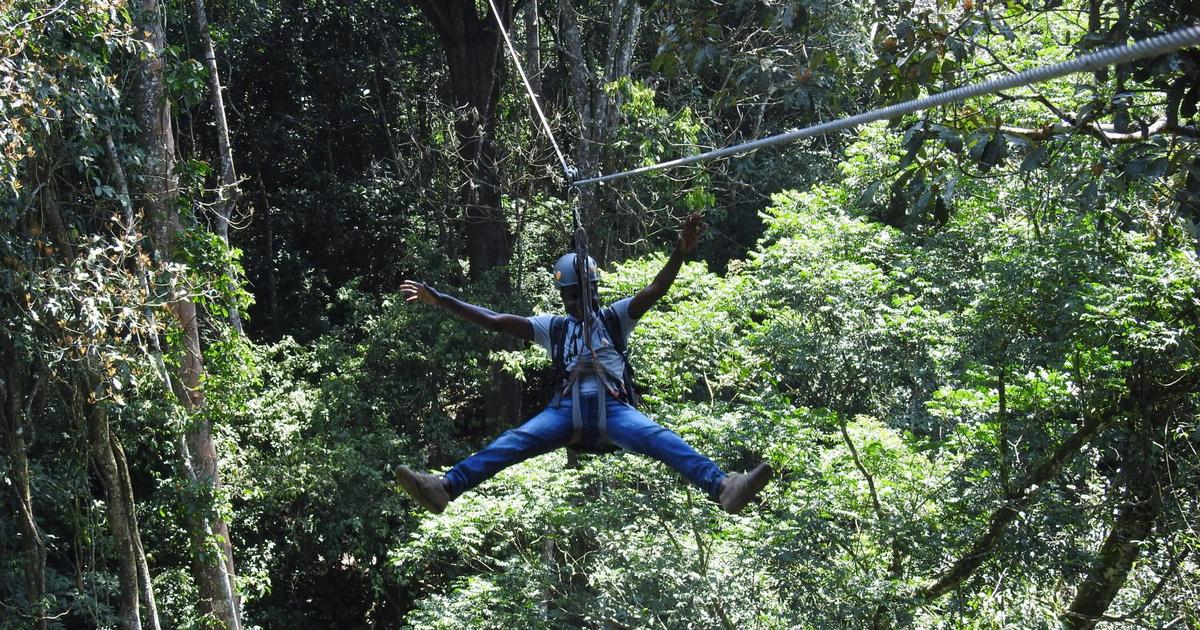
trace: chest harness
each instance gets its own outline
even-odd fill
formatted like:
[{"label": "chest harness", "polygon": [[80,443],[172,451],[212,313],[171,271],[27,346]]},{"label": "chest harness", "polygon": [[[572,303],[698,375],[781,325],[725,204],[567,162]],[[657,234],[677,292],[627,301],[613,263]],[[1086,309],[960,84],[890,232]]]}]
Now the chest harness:
[{"label": "chest harness", "polygon": [[[628,359],[627,344],[618,313],[611,306],[591,313],[593,326],[597,318],[610,346],[620,354],[623,364],[622,375],[612,375],[599,359],[589,334],[591,327],[579,322],[568,341],[569,317],[555,315],[550,324],[551,353],[553,362],[554,378],[552,406],[558,408],[564,395],[570,394],[572,402],[572,419],[573,429],[569,447],[588,452],[612,452],[619,449],[610,440],[607,432],[606,393],[633,406],[637,406],[639,400],[633,385],[633,371]],[[588,375],[595,375],[603,388],[598,400],[597,419],[599,441],[595,448],[580,448],[583,426],[580,398],[580,384]],[[574,367],[567,369],[569,349],[577,352]]]}]

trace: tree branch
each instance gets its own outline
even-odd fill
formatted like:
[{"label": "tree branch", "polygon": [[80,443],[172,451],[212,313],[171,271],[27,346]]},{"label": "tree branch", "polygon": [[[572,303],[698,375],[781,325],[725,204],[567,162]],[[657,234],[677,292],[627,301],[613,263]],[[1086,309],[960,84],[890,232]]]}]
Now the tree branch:
[{"label": "tree branch", "polygon": [[848,433],[846,421],[843,414],[837,413],[840,430],[844,440],[851,454],[854,463],[856,467],[866,480],[868,487],[873,507],[877,518],[881,524],[884,520],[884,515],[872,476],[862,463],[857,450]]},{"label": "tree branch", "polygon": [[1021,136],[1031,141],[1045,141],[1055,136],[1079,133],[1096,138],[1106,143],[1116,145],[1140,142],[1158,134],[1168,134],[1194,138],[1200,136],[1200,129],[1193,125],[1170,124],[1167,118],[1161,118],[1139,131],[1123,133],[1117,131],[1114,125],[1108,124],[1094,123],[1078,126],[1063,124],[1049,125],[1037,128],[1010,126],[1004,125],[994,128],[995,131]]},{"label": "tree branch", "polygon": [[1127,622],[1137,619],[1143,612],[1157,598],[1168,582],[1177,572],[1182,562],[1190,553],[1191,549],[1185,549],[1171,559],[1171,564],[1151,591],[1135,609],[1123,615],[1117,616],[1104,615],[1101,619],[1107,622]]},{"label": "tree branch", "polygon": [[[1040,491],[1083,446],[1102,433],[1126,413],[1134,409],[1137,403],[1127,391],[1114,402],[1106,413],[1094,413],[1085,419],[1082,427],[1066,439],[1028,475],[1007,501],[991,515],[987,529],[977,538],[968,551],[940,576],[917,590],[913,595],[927,601],[932,601],[952,590],[968,578],[991,555],[1007,528],[1032,501]],[[1193,392],[1200,383],[1200,371],[1192,370],[1170,385],[1158,387],[1153,393],[1156,398]]]},{"label": "tree branch", "polygon": [[[1043,105],[1061,120],[1074,124],[1074,121],[1063,112],[1047,98],[1041,94],[1036,94],[1032,98]],[[1016,74],[1016,72],[996,55],[988,46],[980,42],[974,42],[975,45],[988,53],[992,60],[1002,68],[1009,74]],[[1002,93],[999,95],[1003,98],[1013,99]]]},{"label": "tree branch", "polygon": [[1077,590],[1076,595],[1069,607],[1059,618],[1064,627],[1074,630],[1086,630],[1095,627],[1125,582],[1134,563],[1140,554],[1140,545],[1150,533],[1161,511],[1161,503],[1156,495],[1152,492],[1143,497],[1134,496],[1119,508],[1120,514],[1105,540],[1089,575]]},{"label": "tree branch", "polygon": [[919,589],[915,595],[930,602],[947,593],[971,576],[996,547],[1000,538],[1022,510],[1031,503],[1045,483],[1055,476],[1066,462],[1078,452],[1082,446],[1101,433],[1114,423],[1119,414],[1114,413],[1101,418],[1089,418],[1080,429],[1069,437],[1029,475],[1010,499],[992,514],[987,529],[975,540],[970,549],[939,577]]}]

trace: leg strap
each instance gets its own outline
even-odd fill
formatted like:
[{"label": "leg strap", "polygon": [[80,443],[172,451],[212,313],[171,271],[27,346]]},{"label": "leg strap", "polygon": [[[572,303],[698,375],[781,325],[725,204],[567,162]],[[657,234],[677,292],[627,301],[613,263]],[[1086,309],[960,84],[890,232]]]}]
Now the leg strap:
[{"label": "leg strap", "polygon": [[598,405],[597,416],[597,422],[599,437],[599,441],[597,446],[602,447],[610,442],[607,427],[607,397],[605,392],[603,390],[596,392]]},{"label": "leg strap", "polygon": [[[572,436],[567,446],[577,445],[582,440],[583,426],[580,385],[582,371],[577,368],[568,377],[564,388],[556,393],[554,404],[556,408],[567,388],[571,391],[572,403]],[[596,446],[601,447],[611,443],[607,427],[607,398],[605,390],[597,391],[597,424],[599,440]]]},{"label": "leg strap", "polygon": [[[583,426],[581,396],[579,380],[577,378],[572,386],[572,424],[573,428],[572,435],[569,445],[578,445],[582,438]],[[606,397],[604,391],[596,392],[598,408],[597,412],[597,423],[599,439],[595,447],[602,447],[610,443],[607,427]]]},{"label": "leg strap", "polygon": [[569,444],[574,445],[579,443],[582,437],[583,424],[582,419],[580,393],[580,385],[577,373],[573,377],[572,390],[572,417],[573,427],[572,436]]}]

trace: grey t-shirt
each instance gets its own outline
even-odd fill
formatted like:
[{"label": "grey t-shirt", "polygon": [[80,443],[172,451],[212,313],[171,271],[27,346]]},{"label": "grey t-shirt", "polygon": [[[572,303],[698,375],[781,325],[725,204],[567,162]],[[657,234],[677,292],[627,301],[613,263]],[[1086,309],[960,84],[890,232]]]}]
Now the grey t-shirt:
[{"label": "grey t-shirt", "polygon": [[[593,322],[591,328],[593,349],[599,362],[613,383],[620,385],[622,381],[624,362],[609,336],[598,314],[593,314]],[[592,360],[583,339],[582,324],[572,316],[567,316],[564,358],[565,367],[569,373],[581,359],[585,362],[585,366]],[[534,342],[552,354],[550,330],[554,315],[538,315],[528,318],[534,330]],[[629,304],[633,298],[629,297],[618,301],[607,307],[614,310],[618,316],[623,336],[627,340],[636,323],[629,315]],[[601,385],[597,376],[589,371],[586,377],[580,380],[580,392],[585,393],[594,393],[601,390]]]}]

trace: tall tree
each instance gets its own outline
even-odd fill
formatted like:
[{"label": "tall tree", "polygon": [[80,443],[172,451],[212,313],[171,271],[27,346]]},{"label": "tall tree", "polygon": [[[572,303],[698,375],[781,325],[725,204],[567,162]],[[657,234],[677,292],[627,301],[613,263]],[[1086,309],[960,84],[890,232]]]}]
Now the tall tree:
[{"label": "tall tree", "polygon": [[26,438],[29,423],[28,414],[39,389],[44,386],[41,377],[34,377],[31,383],[28,372],[28,362],[19,357],[12,340],[6,333],[0,331],[0,445],[8,461],[8,474],[14,486],[24,564],[26,596],[30,605],[35,628],[46,628],[46,619],[41,609],[43,597],[45,593],[46,548],[35,514],[30,481],[31,477]]},{"label": "tall tree", "polygon": [[[217,233],[225,243],[229,245],[229,228],[231,215],[241,194],[235,168],[222,88],[215,50],[210,32],[204,0],[194,0],[193,7],[195,25],[200,37],[207,71],[211,102],[216,129],[220,164],[220,173],[216,204],[217,226]],[[229,313],[230,323],[239,334],[243,333],[241,314],[236,306],[231,306]],[[232,269],[228,272],[233,275]]]},{"label": "tall tree", "polygon": [[[507,29],[512,22],[514,3],[510,0],[498,0],[491,4],[499,13],[481,12],[476,0],[415,0],[437,33],[446,59],[452,108],[456,111],[455,129],[459,159],[465,180],[459,188],[471,279],[479,279],[484,273],[507,264],[512,259],[513,247],[512,238],[502,210],[496,133],[501,82],[502,37],[497,22]],[[512,421],[519,417],[521,405],[521,384],[494,363],[491,368],[494,385],[485,394],[484,406],[490,417]],[[512,340],[496,340],[498,350],[514,349]],[[509,285],[505,276],[496,280],[502,290]]]},{"label": "tall tree", "polygon": [[[540,98],[542,90],[542,69],[540,37],[540,21],[538,0],[527,0],[523,11],[526,42],[525,43],[525,63],[531,88],[536,98]],[[535,114],[531,105],[531,116]]]},{"label": "tall tree", "polygon": [[[176,205],[179,193],[175,172],[175,143],[172,125],[171,103],[165,92],[164,73],[165,34],[161,24],[161,7],[156,0],[144,0],[135,18],[146,45],[135,90],[135,111],[140,130],[139,143],[147,158],[144,175],[145,193],[142,198],[144,213],[150,222],[156,254],[165,261],[173,256],[184,227]],[[207,487],[206,496],[216,497],[221,484],[210,420],[205,416],[204,367],[196,302],[176,292],[170,299],[168,308],[182,330],[178,377],[173,382],[177,397],[192,419],[184,440],[184,465],[194,482]],[[232,630],[240,629],[240,614],[234,586],[234,569],[228,523],[219,516],[210,517],[198,510],[188,527],[197,552],[193,564],[205,612]],[[210,556],[203,552],[215,534],[222,551],[215,563],[206,559]]]},{"label": "tall tree", "polygon": [[[139,601],[140,584],[138,563],[136,559],[134,503],[131,495],[126,492],[127,471],[122,473],[115,451],[115,436],[111,433],[106,402],[89,400],[78,406],[84,409],[84,422],[88,429],[88,440],[93,461],[97,467],[106,494],[105,501],[109,525],[114,537],[118,566],[120,616],[122,627],[128,630],[140,630],[142,625]],[[65,383],[69,395],[80,397],[80,393],[95,391],[95,385],[88,382],[88,375],[82,375],[74,382]]]},{"label": "tall tree", "polygon": [[415,0],[437,33],[444,53],[448,74],[451,105],[456,112],[455,131],[458,144],[458,155],[464,178],[460,191],[470,276],[475,280],[490,270],[508,263],[512,255],[512,239],[502,212],[496,134],[500,88],[502,38],[496,26],[497,20],[507,29],[512,21],[514,2],[510,0],[496,0],[497,15],[488,10],[480,14],[479,3],[474,0]]},{"label": "tall tree", "polygon": [[[629,75],[641,25],[643,8],[640,2],[617,0],[608,4],[607,13],[598,23],[604,26],[591,36],[583,32],[579,13],[570,0],[560,0],[559,5],[561,47],[570,70],[571,101],[579,126],[579,141],[575,150],[576,168],[586,176],[597,175],[604,164],[602,160],[605,150],[615,137],[622,99],[621,92],[610,89],[612,83]],[[596,185],[581,187],[579,201],[584,222],[594,226],[600,219],[599,209],[612,204],[604,204]],[[598,42],[594,47],[586,47],[584,41]]]}]

